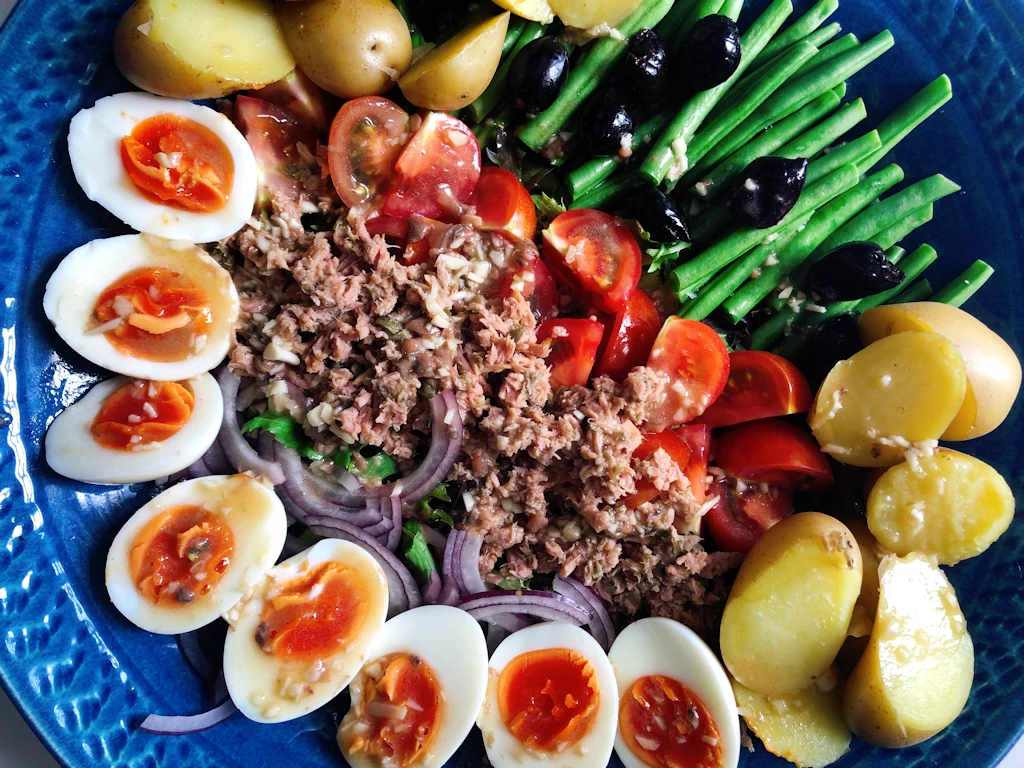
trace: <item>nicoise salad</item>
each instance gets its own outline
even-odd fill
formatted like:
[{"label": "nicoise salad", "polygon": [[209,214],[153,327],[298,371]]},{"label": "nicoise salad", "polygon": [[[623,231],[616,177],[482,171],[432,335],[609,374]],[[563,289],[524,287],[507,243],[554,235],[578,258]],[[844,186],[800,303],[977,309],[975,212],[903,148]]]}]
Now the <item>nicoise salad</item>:
[{"label": "nicoise salad", "polygon": [[[944,176],[887,162],[892,149],[952,96],[942,75],[868,130],[864,100],[846,98],[847,82],[895,44],[887,30],[840,31],[835,0],[796,10],[785,0],[752,11],[740,0],[277,0],[135,0],[113,37],[115,64],[138,91],[105,96],[72,119],[67,144],[81,191],[137,233],[85,243],[62,260],[46,284],[44,311],[70,349],[113,375],[55,418],[46,434],[45,457],[54,471],[84,484],[159,483],[162,490],[124,522],[107,555],[106,584],[113,607],[145,631],[177,635],[185,657],[207,681],[209,708],[200,714],[151,714],[140,727],[155,734],[193,733],[239,713],[258,724],[290,721],[337,700],[339,754],[354,768],[443,765],[478,726],[491,766],[602,766],[616,754],[625,766],[735,768],[752,731],[770,752],[804,767],[840,761],[854,735],[882,748],[917,745],[951,724],[966,704],[975,668],[970,632],[943,567],[983,554],[1012,522],[1014,495],[996,469],[951,446],[991,432],[1007,417],[1021,386],[1021,366],[1008,344],[961,307],[993,272],[979,261],[945,288],[922,276],[938,251],[905,243],[959,187]],[[196,630],[224,620],[223,650],[200,643]]]}]

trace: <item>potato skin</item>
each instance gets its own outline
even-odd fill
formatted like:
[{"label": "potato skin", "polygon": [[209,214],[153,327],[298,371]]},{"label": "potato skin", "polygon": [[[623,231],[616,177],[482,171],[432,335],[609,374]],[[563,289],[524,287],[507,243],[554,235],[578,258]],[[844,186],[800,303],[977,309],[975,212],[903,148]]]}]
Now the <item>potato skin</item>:
[{"label": "potato skin", "polygon": [[410,66],[412,52],[411,36],[402,15],[389,0],[277,0],[276,9],[287,42],[301,69],[321,88],[340,97],[348,99],[387,92]]}]

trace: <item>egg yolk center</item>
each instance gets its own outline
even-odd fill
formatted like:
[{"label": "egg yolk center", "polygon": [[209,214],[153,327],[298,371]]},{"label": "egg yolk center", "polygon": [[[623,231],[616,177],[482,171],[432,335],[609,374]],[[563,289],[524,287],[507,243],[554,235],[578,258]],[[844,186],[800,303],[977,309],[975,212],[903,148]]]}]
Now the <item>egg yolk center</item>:
[{"label": "egg yolk center", "polygon": [[234,536],[223,518],[199,506],[183,505],[169,509],[149,522],[136,536],[129,553],[129,567],[134,583],[141,594],[155,604],[187,604],[199,597],[209,594],[227,571],[234,548]]},{"label": "egg yolk center", "polygon": [[93,421],[90,430],[93,438],[99,445],[116,450],[132,450],[168,439],[177,433],[190,419],[194,403],[194,396],[186,387],[174,382],[149,382],[141,380],[135,380],[120,387],[105,400]]},{"label": "egg yolk center", "polygon": [[336,562],[330,562],[319,565],[280,587],[275,588],[264,604],[256,634],[256,642],[267,653],[283,659],[310,662],[320,660],[344,649],[357,634],[365,619],[367,605],[364,595],[373,594],[363,574],[355,569]]},{"label": "egg yolk center", "polygon": [[589,730],[596,716],[600,697],[599,687],[593,666],[584,656],[573,650],[561,648],[531,651],[517,656],[507,664],[498,679],[497,697],[502,720],[514,736],[529,747],[545,751],[561,751],[579,741]]},{"label": "egg yolk center", "polygon": [[629,749],[646,765],[656,768],[719,768],[722,764],[722,749],[717,725],[700,698],[676,679],[660,675],[653,675],[637,679],[621,699],[619,715],[620,732]]},{"label": "egg yolk center", "polygon": [[362,692],[343,724],[339,735],[348,754],[366,754],[377,763],[404,767],[416,764],[432,744],[442,713],[442,694],[434,673],[430,666],[417,656],[401,653],[382,658],[364,666]]},{"label": "egg yolk center", "polygon": [[171,269],[155,267],[145,267],[129,272],[107,287],[100,295],[95,306],[89,332],[103,332],[108,341],[122,353],[135,358],[159,362],[181,361],[203,349],[212,317],[209,300],[204,290],[189,278]]},{"label": "egg yolk center", "polygon": [[137,123],[130,135],[123,137],[121,145],[122,164],[134,186],[148,198],[176,208],[196,212],[213,212],[226,206],[233,179],[234,169],[233,159],[229,149],[214,131],[192,120],[170,113],[163,113]]}]

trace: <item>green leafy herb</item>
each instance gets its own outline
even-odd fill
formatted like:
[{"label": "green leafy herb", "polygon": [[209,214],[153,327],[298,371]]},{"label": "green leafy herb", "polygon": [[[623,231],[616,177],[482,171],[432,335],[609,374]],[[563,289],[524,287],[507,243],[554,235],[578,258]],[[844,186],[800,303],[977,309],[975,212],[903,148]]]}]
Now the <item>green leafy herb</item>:
[{"label": "green leafy herb", "polygon": [[288,415],[268,411],[251,418],[241,429],[242,434],[258,431],[266,431],[273,435],[276,441],[289,448],[296,451],[300,456],[315,461],[325,459],[324,455],[314,450],[312,441],[302,430],[299,424]]},{"label": "green leafy herb", "polygon": [[404,523],[401,542],[401,556],[409,566],[415,578],[421,583],[425,582],[436,569],[435,563],[424,536],[419,522],[415,520],[409,520]]},{"label": "green leafy herb", "polygon": [[429,521],[443,523],[451,527],[455,526],[453,520],[448,512],[443,509],[434,506],[435,501],[450,503],[451,499],[448,492],[446,483],[442,482],[425,498],[419,502],[420,509]]},{"label": "green leafy herb", "polygon": [[365,457],[365,465],[361,468],[351,467],[352,472],[361,478],[378,480],[382,482],[399,472],[397,464],[393,458],[384,452],[379,452],[368,457]]},{"label": "green leafy herb", "polygon": [[656,248],[649,248],[645,250],[646,257],[644,261],[650,260],[648,268],[648,272],[654,272],[665,267],[669,267],[673,265],[675,261],[679,259],[682,252],[690,247],[690,243],[679,241],[671,243],[664,243]]},{"label": "green leafy herb", "polygon": [[542,193],[531,195],[537,211],[538,222],[537,223],[538,231],[546,229],[554,218],[567,210],[564,205],[545,193],[541,192]]},{"label": "green leafy herb", "polygon": [[530,579],[526,579],[511,577],[504,577],[499,581],[497,585],[500,589],[509,590],[521,590],[530,588]]}]

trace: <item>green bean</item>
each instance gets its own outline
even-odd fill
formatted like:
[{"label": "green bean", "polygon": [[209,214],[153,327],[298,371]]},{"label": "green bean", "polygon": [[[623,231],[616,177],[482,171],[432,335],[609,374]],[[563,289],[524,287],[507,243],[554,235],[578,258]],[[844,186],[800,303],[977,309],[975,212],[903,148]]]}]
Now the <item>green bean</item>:
[{"label": "green bean", "polygon": [[670,275],[669,284],[677,294],[696,284],[706,276],[714,274],[766,239],[774,239],[773,235],[785,225],[811,212],[857,184],[858,174],[856,167],[851,164],[837,171],[830,176],[812,185],[805,187],[796,204],[783,221],[773,227],[762,229],[742,227],[714,244],[697,257],[676,268]]},{"label": "green bean", "polygon": [[906,286],[916,279],[938,258],[938,254],[931,246],[924,244],[917,248],[900,262],[900,266],[906,277],[901,285],[887,291],[864,298],[857,305],[856,309],[858,313],[862,313],[876,306],[890,302],[902,292]]},{"label": "green bean", "polygon": [[742,56],[738,68],[726,82],[716,87],[698,94],[689,99],[659,138],[639,170],[639,175],[654,184],[660,184],[672,169],[672,180],[678,179],[686,169],[681,165],[685,162],[687,145],[710,112],[727,91],[742,75],[748,65],[749,57],[756,57],[792,11],[792,3],[788,0],[774,0],[741,38],[741,49],[747,52],[747,56]]},{"label": "green bean", "polygon": [[885,250],[900,242],[916,229],[932,220],[934,213],[933,203],[930,203],[913,211],[892,225],[875,234],[872,239],[879,247]]},{"label": "green bean", "polygon": [[[841,26],[838,22],[819,29],[803,38],[801,42],[806,42],[818,48],[822,48],[841,31]],[[741,85],[762,73],[764,67],[776,62],[788,49],[786,49],[770,59],[755,62],[745,75]],[[807,70],[812,65],[813,60],[804,65],[803,70]],[[804,74],[802,70],[797,74]]]},{"label": "green bean", "polygon": [[666,41],[676,40],[680,37],[679,30],[681,26],[696,3],[692,0],[677,0],[667,14],[655,28],[655,31]]},{"label": "green bean", "polygon": [[900,304],[928,300],[933,294],[932,286],[927,278],[923,278],[913,285],[908,287],[896,295],[893,299],[885,303]]},{"label": "green bean", "polygon": [[524,47],[545,34],[547,27],[536,22],[530,22],[520,29],[520,33],[509,55],[504,58],[484,93],[467,107],[468,115],[474,123],[479,123],[495,108],[505,95],[508,72],[514,59]]},{"label": "green bean", "polygon": [[728,227],[736,221],[724,202],[719,203],[704,209],[696,216],[690,228],[692,238],[697,242],[708,243],[714,238],[718,236]]},{"label": "green bean", "polygon": [[607,205],[619,198],[621,194],[634,187],[640,182],[631,174],[622,172],[615,175],[603,183],[590,189],[584,194],[572,202],[569,209],[602,209]]},{"label": "green bean", "polygon": [[701,18],[719,13],[725,3],[725,0],[697,0],[689,9],[685,16],[680,22],[671,37],[664,38],[670,48],[675,49],[679,43]]},{"label": "green bean", "polygon": [[974,262],[967,270],[933,296],[933,301],[951,305],[955,307],[960,307],[979,290],[994,273],[994,269],[983,261],[979,260]]},{"label": "green bean", "polygon": [[865,171],[879,161],[915,128],[952,98],[952,87],[948,76],[942,75],[913,96],[879,124],[877,129],[882,139],[882,147],[866,159],[864,166]]},{"label": "green bean", "polygon": [[518,134],[522,142],[532,150],[539,151],[554,135],[560,131],[567,121],[600,86],[602,82],[613,70],[627,50],[629,38],[642,28],[653,28],[669,12],[674,0],[647,0],[624,21],[617,25],[623,40],[607,37],[594,42],[571,71],[559,96],[551,106],[521,127]]},{"label": "green bean", "polygon": [[753,64],[767,61],[808,36],[817,30],[838,8],[839,0],[819,0],[805,15],[795,21],[766,45],[754,59]]},{"label": "green bean", "polygon": [[818,69],[840,55],[860,45],[859,39],[851,33],[827,45],[823,42],[817,42],[812,39],[815,35],[810,36],[807,40],[819,47],[819,53],[798,71],[797,76],[803,76]]},{"label": "green bean", "polygon": [[888,261],[894,264],[899,264],[899,263],[907,253],[905,249],[898,245],[894,245],[885,251],[885,255]]},{"label": "green bean", "polygon": [[[501,56],[503,60],[516,46],[523,32],[527,25],[527,21],[523,18],[515,15],[512,15],[509,21],[505,38],[503,44]],[[536,22],[530,22],[531,24]]]},{"label": "green bean", "polygon": [[851,162],[857,165],[863,171],[861,167],[864,157],[880,144],[880,138],[875,130],[863,136],[839,146],[831,151],[827,151],[816,159],[808,168],[808,181],[819,178],[823,175],[831,172],[836,168]]}]

